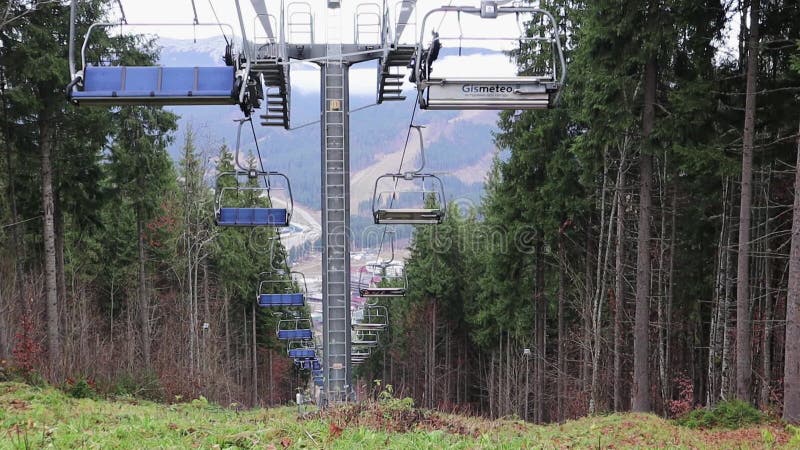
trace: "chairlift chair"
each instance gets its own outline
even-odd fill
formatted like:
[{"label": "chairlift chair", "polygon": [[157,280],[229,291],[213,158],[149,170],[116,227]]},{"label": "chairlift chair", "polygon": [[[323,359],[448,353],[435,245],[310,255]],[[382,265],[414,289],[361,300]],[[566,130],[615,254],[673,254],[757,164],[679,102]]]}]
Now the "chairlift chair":
[{"label": "chairlift chair", "polygon": [[[215,221],[219,226],[234,227],[257,227],[261,226],[280,227],[285,227],[289,225],[293,210],[293,201],[291,185],[287,176],[279,172],[260,170],[250,167],[243,167],[240,161],[241,137],[243,125],[249,122],[252,126],[252,119],[247,119],[238,120],[237,140],[234,156],[234,163],[238,170],[220,173],[217,178],[217,191],[215,210]],[[241,205],[240,194],[248,194],[249,200],[245,199],[245,205]],[[263,204],[266,199],[267,204]]]},{"label": "chairlift chair", "polygon": [[[293,206],[291,198],[291,188],[288,178],[284,174],[277,172],[267,172],[255,170],[247,171],[240,171],[224,172],[219,175],[217,185],[226,178],[231,179],[235,182],[235,186],[222,186],[218,190],[215,212],[215,221],[217,225],[228,227],[257,227],[261,226],[278,227],[289,227]],[[289,198],[287,204],[280,207],[275,206],[273,196],[277,190],[285,190]],[[238,206],[235,201],[243,193],[250,193],[252,200],[250,205]],[[258,201],[264,198],[269,199],[271,205],[265,206],[258,205]],[[263,177],[264,184],[260,185]],[[280,183],[285,187],[278,187]]]},{"label": "chairlift chair", "polygon": [[292,340],[296,339],[305,340],[313,339],[313,334],[311,320],[307,318],[292,318],[290,319],[282,319],[278,321],[277,328],[277,338],[280,340]]},{"label": "chairlift chair", "polygon": [[362,358],[366,358],[371,355],[372,347],[370,346],[357,345],[353,345],[351,349],[351,357]]},{"label": "chairlift chair", "polygon": [[351,326],[353,331],[382,331],[388,328],[388,313],[386,307],[381,305],[373,305],[365,304],[363,308],[353,313],[354,321]]},{"label": "chairlift chair", "polygon": [[324,380],[321,376],[319,377],[314,377],[313,380],[315,386],[322,387],[324,386]]},{"label": "chairlift chair", "polygon": [[433,174],[408,173],[389,173],[379,176],[376,180],[373,195],[372,211],[375,224],[409,224],[413,225],[440,224],[444,219],[444,193],[442,180]]},{"label": "chairlift chair", "polygon": [[308,360],[312,360],[317,358],[316,351],[316,346],[313,340],[290,340],[287,345],[288,355],[289,357],[299,361]]},{"label": "chairlift chair", "polygon": [[378,177],[375,182],[372,201],[372,211],[374,222],[378,224],[439,224],[444,220],[445,212],[445,195],[443,182],[437,175],[423,172],[425,164],[424,144],[421,130],[422,126],[411,126],[417,131],[419,138],[421,164],[419,168],[411,171],[392,173],[387,173]]},{"label": "chairlift chair", "polygon": [[294,364],[299,367],[300,370],[311,370],[311,361],[313,360],[307,359],[294,359]]},{"label": "chairlift chair", "polygon": [[[149,27],[210,27],[226,28],[233,37],[233,27],[223,23],[199,23],[195,19],[195,23],[159,23],[97,22],[90,25],[84,37],[80,52],[80,67],[75,63],[75,39],[71,33],[69,55],[70,81],[66,89],[67,99],[75,105],[100,105],[105,106],[128,105],[238,105],[248,117],[253,109],[259,107],[263,94],[260,90],[260,78],[250,72],[250,60],[243,55],[234,55],[231,42],[226,43],[226,66],[195,67],[130,66],[118,65],[93,65],[87,62],[87,50],[93,30],[103,28],[128,26]],[[78,19],[74,14],[79,0],[73,0],[71,20],[74,26]]]},{"label": "chairlift chair", "polygon": [[322,372],[321,367],[319,360],[315,357],[314,359],[295,359],[294,364],[298,366],[302,370],[310,370],[312,373],[312,375],[319,374],[320,376]]},{"label": "chairlift chair", "polygon": [[297,272],[289,272],[277,271],[275,272],[263,272],[259,274],[260,281],[258,286],[257,299],[258,305],[262,307],[299,307],[305,305],[305,297],[307,290],[304,274]]},{"label": "chairlift chair", "polygon": [[[498,1],[482,0],[480,7],[462,6],[443,6],[430,11],[423,17],[411,79],[417,84],[420,109],[443,110],[505,110],[544,109],[556,105],[566,76],[566,65],[558,32],[558,25],[552,13],[539,8],[514,4],[510,6],[500,6]],[[490,41],[517,40],[521,45],[550,46],[552,53],[552,63],[545,73],[507,77],[438,77],[433,75],[431,68],[443,40],[465,40],[463,33],[456,37],[440,37],[436,32],[429,47],[423,46],[428,20],[435,14],[455,13],[461,30],[461,14],[476,16],[483,20],[493,20],[500,16],[514,14],[517,18],[518,36],[501,38],[480,36],[468,39]],[[522,29],[519,19],[522,14],[544,19],[549,32],[542,36],[531,36]],[[475,27],[482,30],[486,27]]]},{"label": "chairlift chair", "polygon": [[407,280],[402,262],[391,262],[384,263],[379,263],[369,264],[361,268],[359,272],[359,294],[363,297],[400,297],[405,296],[407,289]]},{"label": "chairlift chair", "polygon": [[359,346],[376,347],[379,343],[379,331],[373,330],[354,330],[354,335],[351,340],[351,344]]}]

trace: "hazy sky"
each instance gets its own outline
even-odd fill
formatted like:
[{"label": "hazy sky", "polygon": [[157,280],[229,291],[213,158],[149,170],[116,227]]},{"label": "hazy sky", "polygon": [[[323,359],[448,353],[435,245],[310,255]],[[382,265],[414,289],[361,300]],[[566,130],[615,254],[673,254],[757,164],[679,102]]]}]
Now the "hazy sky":
[{"label": "hazy sky", "polygon": [[[426,27],[428,35],[431,28],[440,29],[443,37],[448,36],[455,38],[462,36],[463,40],[444,40],[443,44],[448,47],[468,46],[494,48],[498,50],[509,49],[516,44],[515,40],[496,42],[467,40],[471,36],[491,34],[495,36],[515,37],[519,34],[514,18],[509,16],[491,21],[483,21],[467,16],[461,19],[461,30],[455,13],[448,13],[443,19],[442,15],[433,16]],[[128,23],[180,23],[191,24],[193,20],[192,2],[188,0],[121,0]],[[492,55],[476,55],[459,58],[442,58],[437,64],[437,69],[442,75],[459,71],[459,67],[470,67],[470,76],[512,76],[515,72],[515,67],[506,56],[499,52]],[[195,0],[198,18],[201,23],[215,22],[212,4],[220,22],[229,24],[234,28],[237,38],[242,38],[234,0]],[[162,37],[187,39],[217,36],[221,33],[218,27],[175,27],[160,26],[156,27],[131,27],[127,31],[156,34]],[[343,5],[340,11],[342,35],[345,42],[353,42],[355,9],[370,10],[369,4],[376,4],[367,0],[342,0]],[[375,65],[358,65],[351,71],[351,88],[353,94],[367,95],[375,91]],[[416,22],[420,24],[425,13],[444,4],[479,5],[479,0],[418,0],[416,10]],[[256,22],[256,16],[250,0],[240,0],[247,34],[250,40],[265,36]],[[317,91],[319,87],[318,75],[313,72],[293,71],[292,78],[295,88],[305,91]],[[323,7],[327,0],[307,0],[307,4],[315,5],[316,41],[324,41],[325,22],[328,11]],[[402,41],[413,42],[418,35],[419,27],[409,25]],[[266,4],[270,14],[278,15],[281,2],[277,0],[267,0]],[[301,2],[286,2],[288,13],[300,7]],[[391,10],[393,17],[398,11],[396,7]],[[376,38],[372,36],[362,36],[362,41],[366,38]],[[397,0],[391,0],[391,4],[397,4]],[[293,41],[290,34],[286,40]],[[115,9],[114,13],[118,15],[120,10]]]},{"label": "hazy sky", "polygon": [[[190,24],[193,19],[192,1],[188,0],[121,0],[128,22],[177,22]],[[509,16],[500,19],[488,21],[478,21],[465,15],[462,20],[462,31],[458,30],[458,23],[453,13],[449,13],[447,19],[442,21],[440,16],[433,17],[426,28],[441,26],[444,31],[455,36],[462,34],[466,36],[490,33],[510,33],[512,37],[518,34],[513,18]],[[199,22],[215,22],[212,4],[220,21],[234,26],[238,36],[240,28],[234,0],[195,0]],[[342,0],[342,8],[340,9],[342,34],[348,40],[352,40],[353,32],[353,19],[356,9],[363,11],[375,11],[369,5],[379,3],[373,0]],[[211,28],[207,29],[188,27],[158,27],[158,34],[165,37],[190,38],[195,35],[199,37],[219,34],[218,29]],[[316,6],[315,12],[316,32],[318,36],[323,36],[327,10],[323,7],[327,0],[310,0],[305,2],[285,2],[287,9],[299,10],[301,3],[305,3]],[[446,4],[475,6],[479,4],[479,0],[418,0],[416,10],[418,21],[421,22],[423,15],[432,9]],[[246,31],[251,39],[256,28],[255,23],[256,16],[250,0],[240,0]],[[278,17],[281,1],[277,0],[266,0],[269,13]],[[411,33],[415,34],[420,31],[410,26],[409,35],[404,37],[412,40]],[[395,16],[397,8],[391,8],[391,14]],[[389,4],[396,4],[397,0],[391,0]]]}]

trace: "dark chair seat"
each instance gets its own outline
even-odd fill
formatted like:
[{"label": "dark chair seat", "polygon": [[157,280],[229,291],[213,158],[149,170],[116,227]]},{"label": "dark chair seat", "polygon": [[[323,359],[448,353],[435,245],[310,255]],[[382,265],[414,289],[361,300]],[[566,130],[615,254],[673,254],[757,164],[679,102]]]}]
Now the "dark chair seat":
[{"label": "dark chair seat", "polygon": [[359,289],[359,292],[362,297],[400,297],[405,296],[406,291],[405,288],[399,287],[370,287]]},{"label": "dark chair seat", "polygon": [[444,212],[440,209],[432,209],[424,208],[420,209],[406,208],[395,208],[393,209],[379,209],[374,212],[374,220],[376,224],[440,224],[444,218]]}]

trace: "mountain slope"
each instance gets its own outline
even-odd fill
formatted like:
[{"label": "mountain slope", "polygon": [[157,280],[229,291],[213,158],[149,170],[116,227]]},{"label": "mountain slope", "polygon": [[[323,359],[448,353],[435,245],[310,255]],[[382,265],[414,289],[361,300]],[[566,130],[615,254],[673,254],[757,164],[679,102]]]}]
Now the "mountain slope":
[{"label": "mountain slope", "polygon": [[[491,134],[495,127],[497,112],[417,111],[414,123],[428,126],[424,131],[428,171],[444,174],[449,199],[466,197],[476,201],[483,189],[483,179],[495,150]],[[402,151],[414,105],[415,91],[406,88],[407,101],[389,102],[351,113],[351,171],[353,175],[353,213],[370,198],[375,175],[398,170],[399,155]],[[261,154],[268,169],[284,172],[290,177],[296,201],[313,209],[319,209],[320,137],[319,125],[315,123],[296,130],[261,127],[254,117]],[[172,156],[178,159],[186,130],[191,127],[196,134],[198,145],[208,151],[208,156],[213,157],[223,143],[232,149],[236,142],[236,125],[233,121],[242,116],[236,107],[171,107],[180,117],[180,129],[170,149]],[[293,91],[291,117],[293,128],[319,120],[319,91],[318,70],[306,65],[292,65]],[[217,65],[222,57],[223,39],[211,38],[195,42],[166,39],[161,41],[161,62],[167,65]],[[354,66],[351,72],[351,109],[372,104],[374,100],[376,69],[374,62]],[[252,131],[245,127],[242,139],[242,151],[256,153]],[[418,164],[410,155],[416,155],[416,136],[412,136],[405,170]]]}]

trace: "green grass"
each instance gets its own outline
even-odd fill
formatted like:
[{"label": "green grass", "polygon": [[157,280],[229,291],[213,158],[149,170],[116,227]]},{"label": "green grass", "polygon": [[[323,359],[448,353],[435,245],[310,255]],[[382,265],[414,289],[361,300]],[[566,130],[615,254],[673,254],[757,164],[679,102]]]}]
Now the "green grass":
[{"label": "green grass", "polygon": [[765,418],[764,414],[746,402],[739,400],[732,400],[721,402],[712,409],[699,409],[692,411],[678,420],[679,424],[693,428],[704,428],[721,427],[731,429],[737,429],[748,425],[761,423]]},{"label": "green grass", "polygon": [[777,423],[763,423],[736,430],[720,429],[691,429],[647,414],[615,414],[585,418],[560,425],[536,426],[517,420],[488,420],[419,410],[402,401],[355,405],[328,412],[315,413],[304,419],[298,419],[296,409],[291,407],[237,411],[212,404],[201,398],[179,404],[160,404],[123,396],[112,400],[72,397],[52,387],[33,387],[18,383],[0,383],[0,449],[54,448],[58,449],[171,448],[245,449],[250,448],[412,449],[454,449],[627,448],[792,448],[800,431]]}]

